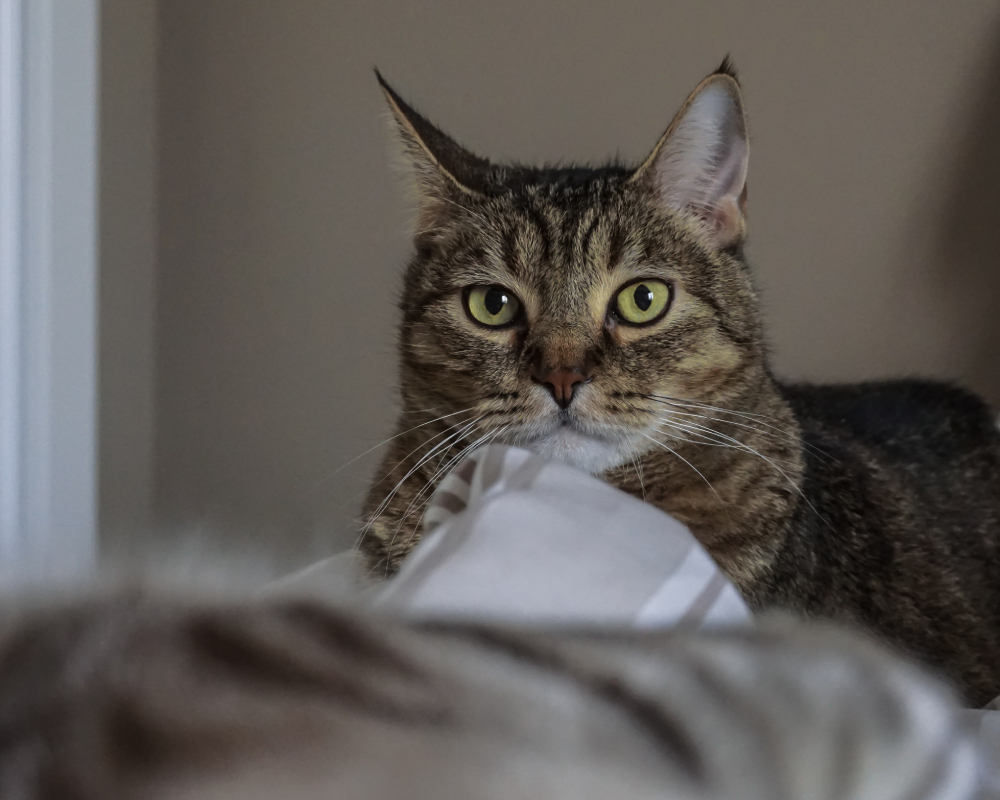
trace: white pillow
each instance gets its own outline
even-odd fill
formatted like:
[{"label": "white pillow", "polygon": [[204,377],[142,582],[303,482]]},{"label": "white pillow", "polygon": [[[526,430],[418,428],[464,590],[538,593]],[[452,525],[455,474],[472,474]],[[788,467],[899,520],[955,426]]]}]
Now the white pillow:
[{"label": "white pillow", "polygon": [[378,605],[422,617],[474,619],[548,625],[607,625],[708,627],[746,625],[752,617],[741,596],[685,526],[658,509],[564,463],[548,461],[518,448],[492,445],[475,451],[440,483],[424,516],[425,536],[374,601]]}]

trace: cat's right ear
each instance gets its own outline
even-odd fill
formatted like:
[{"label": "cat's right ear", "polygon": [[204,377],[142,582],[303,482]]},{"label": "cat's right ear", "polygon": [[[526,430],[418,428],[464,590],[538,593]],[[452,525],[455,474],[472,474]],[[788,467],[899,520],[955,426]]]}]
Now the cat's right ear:
[{"label": "cat's right ear", "polygon": [[375,74],[387,100],[403,158],[414,180],[418,203],[417,234],[441,226],[442,221],[452,215],[456,203],[461,204],[463,199],[478,196],[475,186],[475,176],[490,169],[489,162],[470,153],[417,112],[392,89],[376,69]]}]

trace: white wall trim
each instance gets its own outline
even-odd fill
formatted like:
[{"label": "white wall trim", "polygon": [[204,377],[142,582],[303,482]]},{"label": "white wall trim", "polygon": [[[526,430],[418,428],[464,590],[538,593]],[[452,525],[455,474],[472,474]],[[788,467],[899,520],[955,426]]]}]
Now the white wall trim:
[{"label": "white wall trim", "polygon": [[15,558],[20,531],[20,455],[21,451],[20,420],[20,258],[22,106],[22,3],[17,0],[0,0],[0,564],[9,564]]},{"label": "white wall trim", "polygon": [[97,166],[99,0],[0,0],[0,269],[0,586],[86,576],[93,568],[96,556]]}]

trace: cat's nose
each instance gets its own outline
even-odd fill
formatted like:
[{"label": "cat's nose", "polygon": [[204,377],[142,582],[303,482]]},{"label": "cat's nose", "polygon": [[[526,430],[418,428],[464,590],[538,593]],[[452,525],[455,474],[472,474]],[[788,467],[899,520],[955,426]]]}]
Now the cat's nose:
[{"label": "cat's nose", "polygon": [[533,380],[547,388],[560,408],[566,409],[572,401],[576,387],[585,382],[586,378],[584,371],[581,367],[542,370],[532,375]]}]

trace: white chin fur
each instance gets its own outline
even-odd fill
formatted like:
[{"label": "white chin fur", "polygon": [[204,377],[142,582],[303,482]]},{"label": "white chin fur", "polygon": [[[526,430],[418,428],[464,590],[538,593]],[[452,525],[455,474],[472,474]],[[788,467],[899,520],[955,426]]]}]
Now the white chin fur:
[{"label": "white chin fur", "polygon": [[528,449],[541,456],[561,461],[592,474],[597,474],[623,463],[626,459],[621,447],[566,428],[560,428],[552,433],[538,438],[527,445]]}]

